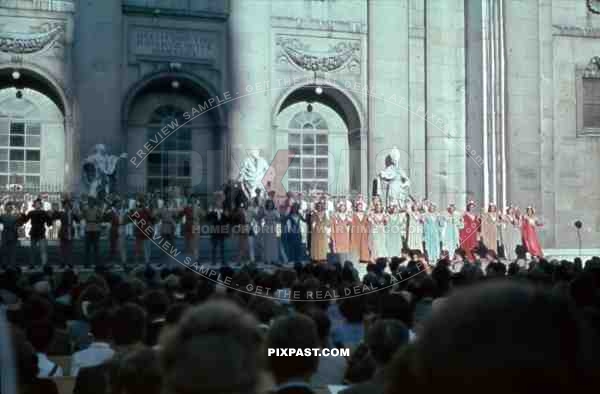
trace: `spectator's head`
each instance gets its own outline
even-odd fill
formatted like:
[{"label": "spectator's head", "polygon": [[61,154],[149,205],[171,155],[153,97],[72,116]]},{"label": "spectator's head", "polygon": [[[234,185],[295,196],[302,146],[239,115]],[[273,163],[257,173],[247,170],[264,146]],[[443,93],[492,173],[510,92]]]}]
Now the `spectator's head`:
[{"label": "spectator's head", "polygon": [[34,295],[29,298],[23,305],[23,317],[26,322],[38,321],[39,320],[49,321],[52,319],[53,311],[52,305],[47,299],[43,297],[38,295]]},{"label": "spectator's head", "polygon": [[130,346],[142,343],[145,337],[146,327],[146,315],[143,309],[138,305],[131,303],[127,303],[116,308],[113,313],[112,318],[112,334],[113,340],[116,346]]},{"label": "spectator's head", "polygon": [[[295,314],[293,315],[280,317],[273,322],[267,335],[267,349],[308,349],[319,348],[319,338],[316,324],[311,318],[302,314]],[[318,365],[318,358],[316,354],[312,354],[309,356],[302,356],[294,355],[288,356],[273,354],[268,357],[269,368],[276,382],[280,384],[294,379],[307,380],[316,372]]]},{"label": "spectator's head", "polygon": [[311,308],[307,308],[304,312],[307,316],[311,318],[315,323],[317,328],[317,332],[320,340],[321,347],[327,348],[329,344],[329,338],[331,325],[331,321],[328,315],[322,308],[313,307]]},{"label": "spectator's head", "polygon": [[162,381],[159,360],[156,350],[146,348],[136,350],[126,354],[119,360],[116,371],[116,377],[112,386],[114,394],[160,394]]},{"label": "spectator's head", "polygon": [[27,336],[28,341],[30,342],[37,352],[46,353],[49,347],[53,340],[55,331],[53,325],[50,321],[44,320],[40,320],[29,323],[26,330]]},{"label": "spectator's head", "polygon": [[201,393],[256,393],[260,369],[260,351],[261,339],[257,321],[250,315],[231,302],[221,301],[209,301],[201,305],[187,311],[178,326],[162,338],[161,357],[164,382],[164,390],[166,394],[184,393],[188,394]]},{"label": "spectator's head", "polygon": [[339,306],[342,316],[350,323],[362,323],[366,308],[365,301],[364,297],[356,297],[346,298],[341,301]]},{"label": "spectator's head", "polygon": [[174,326],[179,323],[184,313],[190,306],[189,303],[179,302],[171,305],[167,311],[165,317],[167,325]]},{"label": "spectator's head", "polygon": [[99,307],[98,309],[91,313],[90,320],[90,331],[93,336],[95,341],[100,342],[107,342],[111,337],[111,329],[112,325],[110,311],[105,307]]},{"label": "spectator's head", "polygon": [[408,329],[403,323],[398,320],[392,319],[382,319],[374,322],[372,326],[367,331],[365,340],[371,354],[377,365],[383,367],[389,362],[396,351],[409,342],[409,333]]},{"label": "spectator's head", "polygon": [[400,257],[396,256],[391,258],[391,261],[389,265],[390,272],[393,274],[397,272],[400,266],[404,261],[404,259]]},{"label": "spectator's head", "polygon": [[125,280],[118,284],[112,293],[115,300],[118,304],[123,304],[129,302],[133,302],[136,297],[136,293],[132,284],[130,281]]},{"label": "spectator's head", "polygon": [[252,297],[248,304],[248,308],[260,322],[267,325],[276,317],[284,312],[284,308],[278,303],[273,300],[268,298],[258,297]]},{"label": "spectator's head", "polygon": [[144,305],[147,311],[149,317],[155,317],[164,316],[168,310],[169,304],[169,299],[166,293],[157,289],[152,291],[148,292],[144,298]]},{"label": "spectator's head", "polygon": [[591,346],[580,328],[579,317],[567,300],[538,288],[502,281],[496,281],[465,289],[448,298],[446,303],[436,310],[425,324],[416,343],[412,369],[413,378],[418,387],[406,387],[405,371],[400,371],[397,365],[391,368],[392,373],[389,393],[414,392],[450,392],[472,393],[484,391],[490,393],[572,392],[572,387],[583,382],[585,368],[597,368],[587,364],[594,359],[586,357]]},{"label": "spectator's head", "polygon": [[413,323],[413,308],[411,304],[403,294],[399,293],[391,293],[382,295],[380,299],[379,317],[383,319],[395,319],[404,323],[407,327],[411,327]]}]

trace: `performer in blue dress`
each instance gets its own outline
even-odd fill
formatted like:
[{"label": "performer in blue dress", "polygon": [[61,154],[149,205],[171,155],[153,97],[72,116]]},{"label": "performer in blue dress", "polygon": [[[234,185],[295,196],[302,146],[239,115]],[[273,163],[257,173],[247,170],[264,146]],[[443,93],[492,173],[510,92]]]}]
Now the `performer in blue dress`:
[{"label": "performer in blue dress", "polygon": [[441,234],[442,224],[434,203],[430,203],[428,206],[428,211],[424,215],[424,240],[427,252],[429,263],[435,263],[440,256],[441,250]]}]

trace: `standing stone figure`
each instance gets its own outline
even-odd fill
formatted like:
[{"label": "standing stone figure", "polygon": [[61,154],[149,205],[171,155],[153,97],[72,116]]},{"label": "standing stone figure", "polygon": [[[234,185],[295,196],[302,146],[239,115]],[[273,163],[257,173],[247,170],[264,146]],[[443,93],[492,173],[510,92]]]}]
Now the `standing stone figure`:
[{"label": "standing stone figure", "polygon": [[242,163],[238,179],[241,183],[245,193],[249,199],[257,196],[257,189],[264,193],[266,190],[263,180],[269,168],[269,164],[260,154],[260,149],[253,149],[249,151],[249,156]]},{"label": "standing stone figure", "polygon": [[401,208],[405,208],[410,198],[410,188],[411,184],[405,172],[399,167],[400,152],[395,146],[391,153],[385,158],[385,169],[380,172],[378,176],[379,184],[378,189],[385,203],[387,207],[393,202],[397,202]]},{"label": "standing stone figure", "polygon": [[91,154],[83,160],[83,180],[84,192],[95,199],[101,191],[106,195],[113,191],[116,183],[116,171],[119,160],[127,158],[127,153],[123,153],[119,156],[112,155],[108,154],[107,147],[103,144],[98,144],[94,146]]}]

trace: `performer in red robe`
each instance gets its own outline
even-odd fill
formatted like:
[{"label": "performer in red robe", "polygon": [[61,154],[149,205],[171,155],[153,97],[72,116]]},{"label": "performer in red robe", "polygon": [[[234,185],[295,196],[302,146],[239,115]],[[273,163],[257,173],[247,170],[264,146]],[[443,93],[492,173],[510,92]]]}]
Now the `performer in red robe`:
[{"label": "performer in red robe", "polygon": [[459,232],[460,246],[465,252],[467,260],[472,262],[474,259],[473,250],[478,246],[478,235],[480,222],[477,216],[472,211],[475,206],[475,202],[471,200],[467,203],[466,210],[463,216],[464,227]]},{"label": "performer in red robe", "polygon": [[537,232],[536,227],[542,226],[542,224],[535,215],[535,211],[533,207],[529,206],[526,210],[526,215],[522,218],[521,223],[521,232],[524,246],[527,252],[532,256],[543,257],[543,253]]}]

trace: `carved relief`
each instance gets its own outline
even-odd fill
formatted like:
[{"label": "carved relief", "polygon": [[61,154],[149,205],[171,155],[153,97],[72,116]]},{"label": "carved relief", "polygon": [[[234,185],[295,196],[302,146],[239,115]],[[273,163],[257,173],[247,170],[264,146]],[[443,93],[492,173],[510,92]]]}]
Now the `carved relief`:
[{"label": "carved relief", "polygon": [[583,78],[600,78],[600,56],[595,56],[590,59],[590,60],[584,71],[583,76]]},{"label": "carved relief", "polygon": [[50,48],[55,44],[60,42],[60,39],[64,36],[65,26],[61,24],[44,24],[41,32],[29,33],[0,32],[0,51],[5,53],[16,54],[30,54],[44,51]]},{"label": "carved relief", "polygon": [[587,2],[587,7],[589,11],[595,14],[600,14],[600,0],[586,0]]},{"label": "carved relief", "polygon": [[327,51],[314,51],[309,44],[300,38],[296,37],[292,37],[278,36],[276,43],[280,49],[277,56],[277,62],[280,64],[292,64],[306,71],[327,72],[332,72],[341,71],[345,69],[350,72],[360,74],[360,54],[361,50],[359,42],[351,40],[339,41],[331,45]]}]

